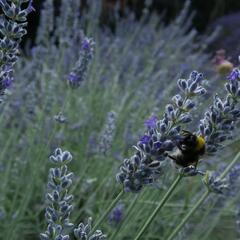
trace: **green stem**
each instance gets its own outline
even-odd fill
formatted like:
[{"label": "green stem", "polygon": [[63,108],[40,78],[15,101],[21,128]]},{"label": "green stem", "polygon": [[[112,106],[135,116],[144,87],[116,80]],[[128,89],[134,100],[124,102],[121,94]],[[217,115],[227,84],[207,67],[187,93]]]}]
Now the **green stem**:
[{"label": "green stem", "polygon": [[147,220],[144,225],[141,229],[137,236],[136,236],[134,240],[138,240],[143,234],[151,223],[157,214],[161,209],[167,201],[175,189],[182,178],[182,176],[180,173],[178,176],[172,184],[167,192],[157,206],[151,215]]},{"label": "green stem", "polygon": [[124,193],[124,190],[121,190],[117,196],[112,202],[110,205],[103,214],[91,230],[91,234],[92,233],[96,232],[94,231],[97,230],[98,227],[107,216],[111,211],[116,204],[120,199]]},{"label": "green stem", "polygon": [[[189,212],[180,223],[174,230],[171,234],[167,239],[168,240],[172,240],[176,235],[182,228],[185,224],[198,208],[201,205],[211,192],[208,189],[202,196],[196,204]],[[236,163],[239,160],[240,156],[240,152],[238,152],[238,153],[234,158],[232,161],[225,170],[220,176],[220,179],[222,179],[228,174],[231,169]]]},{"label": "green stem", "polygon": [[168,240],[169,240],[173,239],[176,235],[181,229],[185,224],[191,216],[198,208],[203,202],[206,199],[210,192],[208,191],[206,191],[199,200],[196,204],[188,213],[181,222],[174,230],[171,234],[167,239]]},{"label": "green stem", "polygon": [[[134,207],[136,204],[137,199],[139,198],[139,194],[137,194],[134,198],[133,200],[127,209],[126,214],[123,215],[125,215],[124,218],[127,219],[128,219],[128,217],[131,212],[134,208]],[[116,239],[117,234],[119,233],[122,228],[123,224],[123,222],[121,222],[121,223],[115,231],[110,238],[110,240],[112,240]]]},{"label": "green stem", "polygon": [[226,176],[231,169],[236,163],[239,159],[240,157],[240,153],[239,151],[232,161],[225,170],[220,176],[220,179],[223,179],[225,176],[226,178]]}]

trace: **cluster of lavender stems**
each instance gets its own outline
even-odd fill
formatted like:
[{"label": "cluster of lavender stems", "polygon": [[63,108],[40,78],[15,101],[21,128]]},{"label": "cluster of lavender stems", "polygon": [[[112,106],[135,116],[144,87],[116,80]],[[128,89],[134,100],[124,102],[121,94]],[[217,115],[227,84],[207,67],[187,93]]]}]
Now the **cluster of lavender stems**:
[{"label": "cluster of lavender stems", "polygon": [[[217,95],[214,97],[213,104],[205,113],[204,118],[200,122],[198,134],[204,137],[206,144],[206,154],[214,154],[218,150],[223,147],[222,143],[227,139],[231,138],[231,134],[236,125],[240,118],[240,112],[238,103],[240,98],[240,86],[239,82],[240,78],[240,73],[239,69],[234,69],[231,73],[228,78],[228,82],[224,85],[227,92],[225,100],[221,100],[219,96]],[[218,178],[213,176],[214,174],[209,175],[208,172],[205,177],[205,182],[208,186],[208,190],[202,197],[192,210],[186,217],[173,232],[169,237],[168,240],[172,239],[178,232],[180,230],[187,220],[206,198],[210,192],[223,193],[226,188],[228,189],[230,181],[229,180],[227,184],[225,177],[229,172],[236,162],[240,156],[237,155],[224,172]],[[149,218],[147,220],[144,225],[140,230],[135,239],[138,240],[142,236],[146,229],[154,219],[156,215],[171,195],[174,190],[180,181],[183,175],[181,173],[171,186]],[[152,121],[156,120],[152,118],[150,121],[148,120],[147,124]],[[146,140],[146,136],[144,136],[144,141]]]},{"label": "cluster of lavender stems", "polygon": [[[199,132],[205,137],[207,146],[207,150],[211,155],[223,147],[222,143],[226,140],[231,137],[232,132],[236,127],[236,123],[238,123],[240,119],[240,110],[239,106],[240,98],[240,70],[237,68],[235,68],[228,77],[228,81],[225,85],[226,95],[225,99],[222,100],[217,96],[214,97],[213,105],[206,112],[204,118],[200,121]],[[203,203],[212,192],[219,194],[224,194],[226,191],[231,192],[235,188],[234,184],[236,179],[236,174],[239,178],[239,173],[238,168],[231,170],[240,159],[240,151],[238,153],[231,162],[230,162],[222,173],[211,173],[207,172],[204,178],[204,182],[207,186],[207,190],[193,207],[176,227],[166,240],[172,240],[187,222],[190,218],[195,212]]]},{"label": "cluster of lavender stems", "polygon": [[[203,80],[203,75],[194,70],[190,75],[188,79],[178,79],[178,86],[181,93],[176,95],[172,98],[172,104],[167,104],[163,119],[160,120],[154,115],[144,122],[147,130],[136,146],[136,153],[129,159],[125,159],[123,164],[121,167],[119,172],[116,177],[118,182],[123,183],[123,190],[119,192],[119,193],[97,222],[93,229],[96,229],[108,215],[116,204],[121,198],[124,192],[138,192],[142,189],[144,185],[150,185],[157,181],[161,173],[162,163],[167,157],[166,153],[173,150],[176,143],[175,139],[179,138],[181,134],[181,126],[192,121],[191,111],[195,108],[196,102],[196,98],[205,94],[206,90],[202,84]],[[162,207],[182,177],[189,174],[194,175],[191,169],[187,169],[181,172],[173,185],[169,190],[166,197],[161,201],[158,207],[159,208],[154,214]]]}]

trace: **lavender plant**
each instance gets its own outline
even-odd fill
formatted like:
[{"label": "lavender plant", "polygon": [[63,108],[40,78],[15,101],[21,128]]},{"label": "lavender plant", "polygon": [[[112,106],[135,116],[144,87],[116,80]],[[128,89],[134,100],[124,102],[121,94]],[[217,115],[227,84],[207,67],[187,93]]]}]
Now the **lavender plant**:
[{"label": "lavender plant", "polygon": [[[202,52],[209,41],[208,37],[197,43],[197,32],[190,28],[191,17],[186,9],[178,18],[167,26],[163,26],[158,16],[154,14],[147,16],[147,10],[139,22],[130,14],[117,22],[115,35],[98,27],[99,1],[90,5],[89,10],[79,15],[80,1],[70,0],[62,0],[58,11],[54,13],[54,0],[45,0],[43,5],[38,33],[33,48],[25,47],[25,54],[15,65],[15,75],[18,79],[14,85],[14,93],[6,103],[0,107],[4,117],[0,118],[0,129],[2,137],[0,141],[0,163],[4,170],[0,172],[0,207],[4,216],[0,221],[0,238],[15,240],[21,238],[36,239],[46,220],[43,216],[43,206],[39,205],[47,171],[41,159],[58,146],[63,145],[76,153],[78,161],[72,163],[72,170],[78,173],[70,189],[74,196],[74,209],[71,213],[72,222],[80,223],[77,219],[92,215],[97,219],[88,233],[81,235],[86,225],[75,226],[78,236],[90,238],[101,225],[112,239],[132,239],[134,230],[147,220],[153,207],[149,202],[159,203],[175,175],[168,167],[166,156],[167,151],[160,153],[162,147],[172,149],[181,129],[195,129],[195,122],[189,119],[199,119],[209,100],[210,95],[222,88],[214,74],[214,70],[209,60],[209,54]],[[139,159],[146,159],[145,170],[136,169],[147,174],[141,178],[142,191],[138,190],[139,182],[133,183],[139,193],[133,201],[131,193],[118,196],[120,186],[113,181],[121,156],[131,156],[130,148],[138,138],[136,153],[141,152]],[[188,96],[188,100],[184,99],[187,93],[184,88],[185,80],[177,91],[174,80],[187,74],[192,69],[199,69],[212,79],[209,85],[215,85],[205,96],[205,100],[194,106],[195,96]],[[113,110],[118,113],[111,145],[111,153],[101,156],[98,152],[98,136],[102,136],[107,114]],[[151,234],[161,231],[163,239],[170,232],[171,226],[166,219],[171,219],[173,212],[180,213],[181,207],[174,211],[168,207],[162,209],[161,219],[156,218],[157,228],[152,223],[150,232],[146,232],[146,238],[152,238]],[[170,204],[186,205],[185,211],[190,207],[186,199],[199,197],[198,184],[191,186],[192,191],[187,192],[185,184],[179,184]],[[121,197],[127,207],[124,221],[113,229],[105,220]],[[73,237],[74,230],[70,232],[63,225],[64,231],[60,235]],[[193,169],[186,169],[179,174],[193,175],[197,172]],[[179,90],[181,97],[176,95],[169,106],[169,100]],[[162,127],[174,135],[169,136],[167,132],[162,135]],[[157,134],[157,143],[148,141]],[[142,124],[145,118],[153,114],[145,123],[145,131]],[[157,186],[157,188],[143,188],[148,184]],[[180,121],[173,124],[174,116]],[[85,48],[85,43],[90,43],[90,48]],[[206,169],[205,160],[200,165]],[[187,112],[180,113],[182,108],[186,108]],[[196,182],[195,178],[191,178],[191,182]],[[73,91],[72,86],[78,87]],[[168,106],[164,112],[164,105]],[[152,169],[147,168],[153,164]],[[56,164],[54,168],[60,168]]]}]

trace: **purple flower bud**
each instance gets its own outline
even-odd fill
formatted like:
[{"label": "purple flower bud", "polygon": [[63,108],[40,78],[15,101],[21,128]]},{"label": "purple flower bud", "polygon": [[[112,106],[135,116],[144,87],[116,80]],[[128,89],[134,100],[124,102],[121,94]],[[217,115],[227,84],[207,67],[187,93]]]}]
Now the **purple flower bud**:
[{"label": "purple flower bud", "polygon": [[157,150],[161,148],[162,143],[158,141],[159,142],[154,142],[153,146],[155,150]]},{"label": "purple flower bud", "polygon": [[185,91],[187,88],[187,83],[185,79],[179,79],[177,83],[179,88],[181,89],[179,90]]},{"label": "purple flower bud", "polygon": [[240,80],[240,71],[236,68],[234,69],[233,69],[229,76],[228,75],[227,79],[232,81],[239,80]]},{"label": "purple flower bud", "polygon": [[167,128],[166,124],[162,123],[160,125],[160,129],[161,133],[165,133],[165,132]]},{"label": "purple flower bud", "polygon": [[190,86],[189,85],[188,90],[191,94],[191,92],[194,92],[198,85],[197,82],[192,82]]},{"label": "purple flower bud", "polygon": [[186,114],[182,114],[179,119],[179,122],[182,123],[188,123],[192,121],[192,119],[190,115]]},{"label": "purple flower bud", "polygon": [[174,108],[172,104],[168,104],[166,107],[166,111],[169,115],[174,109]]},{"label": "purple flower bud", "polygon": [[166,150],[164,151],[169,151],[173,150],[174,146],[173,142],[170,140],[166,140],[164,143],[163,141],[162,148]]},{"label": "purple flower bud", "polygon": [[144,144],[148,144],[151,139],[151,137],[145,134],[140,140],[140,143]]},{"label": "purple flower bud", "polygon": [[195,104],[192,100],[188,99],[185,104],[185,108],[188,110],[190,110],[195,107]]},{"label": "purple flower bud", "polygon": [[198,73],[197,71],[192,71],[189,77],[191,81],[192,79],[192,81],[196,80]]}]

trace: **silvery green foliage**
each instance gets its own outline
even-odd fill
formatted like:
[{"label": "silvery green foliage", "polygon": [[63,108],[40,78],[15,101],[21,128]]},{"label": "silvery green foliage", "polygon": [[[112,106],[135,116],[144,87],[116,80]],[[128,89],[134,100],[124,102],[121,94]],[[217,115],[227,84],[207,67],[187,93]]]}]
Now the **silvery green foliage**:
[{"label": "silvery green foliage", "polygon": [[71,87],[74,88],[79,87],[81,83],[85,80],[87,75],[87,71],[89,67],[90,61],[92,60],[94,51],[94,46],[95,44],[93,40],[86,37],[84,37],[82,41],[82,44],[80,52],[78,61],[76,62],[74,67],[68,76],[68,81]]},{"label": "silvery green foliage", "polygon": [[82,223],[79,224],[77,228],[74,229],[74,236],[79,240],[104,240],[106,239],[106,235],[103,234],[102,231],[98,230],[95,231],[95,233],[91,234],[92,223],[92,219],[90,217],[88,220],[88,223],[85,225]]},{"label": "silvery green foliage", "polygon": [[129,159],[125,159],[120,169],[120,171],[117,175],[117,181],[123,184],[125,191],[137,192],[141,190],[143,186],[156,182],[161,172],[161,162],[165,160],[168,152],[173,150],[176,144],[177,139],[180,137],[181,126],[192,121],[191,111],[196,105],[194,98],[197,96],[205,95],[206,91],[202,85],[203,75],[193,70],[188,79],[179,79],[178,82],[180,93],[171,98],[173,103],[166,106],[164,115],[162,119],[158,120],[156,116],[153,116],[145,122],[147,130],[143,137],[140,140],[135,148],[136,150],[135,154]]},{"label": "silvery green foliage", "polygon": [[240,73],[238,69],[234,69],[228,77],[228,81],[225,85],[226,92],[226,96],[223,100],[216,94],[214,98],[212,106],[206,111],[204,117],[200,122],[199,129],[199,133],[205,138],[207,149],[206,149],[209,154],[214,153],[220,148],[223,147],[221,143],[230,138],[232,132],[235,128],[237,123],[240,119],[240,110],[239,106],[240,96]]},{"label": "silvery green foliage", "polygon": [[73,173],[68,171],[67,165],[72,159],[71,153],[67,151],[63,151],[58,147],[48,160],[56,166],[49,170],[48,188],[46,196],[46,203],[47,205],[45,215],[46,220],[48,224],[47,231],[40,235],[41,240],[68,240],[69,236],[68,234],[69,230],[73,228],[73,224],[70,222],[69,217],[71,212],[73,208],[72,204],[73,196],[68,193],[71,185],[72,185]]},{"label": "silvery green foliage", "polygon": [[108,153],[112,145],[112,142],[114,137],[116,125],[116,121],[117,115],[114,111],[112,111],[107,114],[107,118],[106,123],[101,133],[99,141],[99,152],[105,155]]},{"label": "silvery green foliage", "polygon": [[[0,38],[1,36],[0,45],[0,95],[3,95],[5,91],[11,84],[13,80],[13,66],[16,62],[18,58],[19,52],[19,44],[23,36],[27,33],[26,29],[27,23],[27,15],[34,10],[32,6],[32,0],[1,0],[0,3],[1,8],[4,14],[0,14]],[[28,7],[22,10],[22,3],[28,3]]]}]

